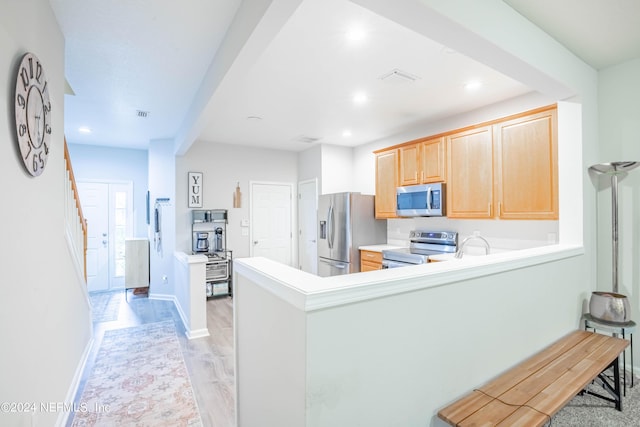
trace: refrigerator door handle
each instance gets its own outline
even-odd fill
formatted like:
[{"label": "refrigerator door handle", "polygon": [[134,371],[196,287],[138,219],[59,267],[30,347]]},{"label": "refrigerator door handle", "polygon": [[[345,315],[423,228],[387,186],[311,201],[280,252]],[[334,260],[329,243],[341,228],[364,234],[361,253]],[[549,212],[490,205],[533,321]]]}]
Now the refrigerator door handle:
[{"label": "refrigerator door handle", "polygon": [[335,221],[334,215],[333,206],[332,204],[329,208],[327,220],[328,233],[328,237],[327,237],[329,249],[333,249],[333,245],[335,236]]}]

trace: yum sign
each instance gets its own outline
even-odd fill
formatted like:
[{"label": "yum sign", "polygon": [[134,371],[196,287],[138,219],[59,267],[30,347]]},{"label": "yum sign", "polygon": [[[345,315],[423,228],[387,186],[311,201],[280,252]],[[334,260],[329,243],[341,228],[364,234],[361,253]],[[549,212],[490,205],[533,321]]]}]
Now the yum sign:
[{"label": "yum sign", "polygon": [[199,172],[188,172],[188,208],[201,208],[203,205],[202,199],[203,185],[203,174]]}]

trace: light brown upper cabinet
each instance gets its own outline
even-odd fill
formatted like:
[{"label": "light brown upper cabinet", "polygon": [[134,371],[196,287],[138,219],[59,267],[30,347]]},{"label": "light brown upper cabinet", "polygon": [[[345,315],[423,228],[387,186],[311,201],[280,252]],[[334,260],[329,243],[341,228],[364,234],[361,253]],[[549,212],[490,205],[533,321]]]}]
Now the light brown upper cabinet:
[{"label": "light brown upper cabinet", "polygon": [[453,218],[491,218],[493,214],[493,132],[492,126],[486,126],[452,134],[445,137],[448,156],[446,197],[447,211],[447,216]]},{"label": "light brown upper cabinet", "polygon": [[558,219],[557,121],[556,108],[502,122],[495,125],[496,192],[498,204],[498,217],[502,219]]},{"label": "light brown upper cabinet", "polygon": [[447,216],[454,218],[481,218],[554,220],[558,218],[557,126],[556,107],[538,110],[501,121],[496,121],[491,125],[472,129],[446,136],[448,155],[447,196]]},{"label": "light brown upper cabinet", "polygon": [[397,217],[396,212],[396,189],[398,181],[398,149],[392,149],[387,151],[376,152],[376,174],[375,207],[375,217],[379,219],[384,218],[393,218]]},{"label": "light brown upper cabinet", "polygon": [[443,136],[435,138],[423,140],[412,144],[399,147],[399,162],[400,166],[399,175],[399,186],[422,184],[420,183],[443,182],[445,179],[445,145]]},{"label": "light brown upper cabinet", "polygon": [[409,142],[376,152],[376,218],[394,218],[396,203],[395,187],[435,182],[446,182],[446,215],[451,218],[488,219],[511,219],[558,220],[557,110],[555,105],[541,108],[480,124]]}]

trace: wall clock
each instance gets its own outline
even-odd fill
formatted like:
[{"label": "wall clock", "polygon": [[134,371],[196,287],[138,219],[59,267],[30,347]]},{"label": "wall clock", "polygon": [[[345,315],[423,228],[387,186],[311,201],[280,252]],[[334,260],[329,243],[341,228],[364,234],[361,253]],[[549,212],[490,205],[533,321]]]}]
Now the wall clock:
[{"label": "wall clock", "polygon": [[22,159],[27,170],[32,176],[39,176],[45,168],[50,150],[51,124],[51,105],[49,97],[48,85],[42,64],[34,54],[28,52],[22,58],[16,79],[15,104],[16,133]]}]

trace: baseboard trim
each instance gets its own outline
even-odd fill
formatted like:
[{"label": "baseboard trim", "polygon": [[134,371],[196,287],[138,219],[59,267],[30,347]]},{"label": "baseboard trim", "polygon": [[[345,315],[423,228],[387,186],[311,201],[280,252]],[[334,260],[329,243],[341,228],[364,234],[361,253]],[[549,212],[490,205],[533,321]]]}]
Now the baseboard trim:
[{"label": "baseboard trim", "polygon": [[151,299],[158,300],[173,301],[175,305],[176,299],[174,295],[168,294],[163,294],[149,293],[149,294],[148,298]]},{"label": "baseboard trim", "polygon": [[187,337],[189,340],[199,338],[206,337],[210,335],[208,329],[204,328],[195,330],[191,330],[188,325],[187,317],[182,308],[178,300],[175,295],[165,294],[154,294],[149,296],[150,299],[172,301],[177,310],[179,315]]},{"label": "baseboard trim", "polygon": [[208,329],[206,328],[196,330],[192,331],[187,331],[186,334],[187,338],[191,340],[192,339],[207,337],[210,335]]},{"label": "baseboard trim", "polygon": [[[83,373],[86,367],[88,360],[90,354],[95,341],[93,334],[93,329],[91,329],[92,332],[91,337],[87,343],[73,377],[71,384],[64,402],[71,404],[71,403],[75,402],[75,398],[81,382]],[[71,412],[69,411],[60,411],[55,426],[60,427],[66,426]]]}]

